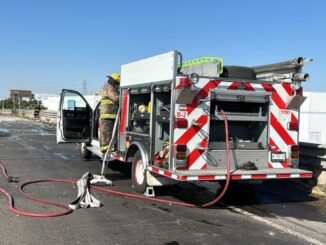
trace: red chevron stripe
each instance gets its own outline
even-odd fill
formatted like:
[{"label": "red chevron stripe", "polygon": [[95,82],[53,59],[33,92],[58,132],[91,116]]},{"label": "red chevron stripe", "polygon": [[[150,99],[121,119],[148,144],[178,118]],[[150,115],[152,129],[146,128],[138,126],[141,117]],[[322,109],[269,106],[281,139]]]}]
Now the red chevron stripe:
[{"label": "red chevron stripe", "polygon": [[241,175],[231,175],[231,179],[241,179]]},{"label": "red chevron stripe", "polygon": [[275,152],[279,150],[279,148],[273,140],[271,137],[269,140],[269,144],[275,146],[274,149],[271,149],[271,152]]},{"label": "red chevron stripe", "polygon": [[283,173],[281,174],[276,174],[276,178],[290,178],[291,176],[292,175],[287,173]]},{"label": "red chevron stripe", "polygon": [[231,90],[237,90],[238,89],[237,86],[241,83],[239,82],[232,82],[232,84],[226,89]]},{"label": "red chevron stripe", "polygon": [[198,100],[199,98],[204,99],[208,96],[210,88],[211,89],[213,89],[217,87],[217,86],[222,82],[218,80],[211,80],[213,81],[209,81],[196,95],[192,103],[187,105],[187,111],[189,116],[193,111],[194,109],[198,107],[199,103]]},{"label": "red chevron stripe", "polygon": [[292,96],[294,91],[293,90],[291,86],[291,84],[287,83],[283,83],[282,85],[285,90],[288,94],[288,95]]},{"label": "red chevron stripe", "polygon": [[187,160],[187,168],[190,168],[197,159],[201,156],[204,151],[202,150],[194,149],[196,150],[194,150],[188,155]]},{"label": "red chevron stripe", "polygon": [[198,176],[198,180],[205,181],[211,180],[215,180],[215,176],[213,175],[209,175],[205,176]]},{"label": "red chevron stripe", "polygon": [[300,177],[305,178],[311,178],[312,177],[312,173],[300,173]]},{"label": "red chevron stripe", "polygon": [[294,123],[298,123],[298,119],[295,117],[294,113],[291,113],[291,122]]},{"label": "red chevron stripe", "polygon": [[208,164],[206,163],[202,166],[201,170],[207,169]]},{"label": "red chevron stripe", "polygon": [[251,176],[253,180],[254,179],[266,179],[267,178],[267,174],[255,174]]},{"label": "red chevron stripe", "polygon": [[286,107],[286,105],[282,98],[281,98],[277,92],[272,85],[268,84],[262,84],[262,87],[268,92],[272,92],[272,99],[279,109],[285,109]]},{"label": "red chevron stripe", "polygon": [[[204,150],[195,149],[188,155],[187,160],[187,168],[190,168],[195,162],[204,152]],[[206,136],[200,143],[199,145],[203,147],[207,147],[208,140]]]},{"label": "red chevron stripe", "polygon": [[272,112],[271,115],[271,125],[276,131],[283,140],[287,145],[291,145],[296,144],[295,142],[288,133],[283,127],[281,124],[273,114]]},{"label": "red chevron stripe", "polygon": [[206,148],[208,147],[208,138],[206,137],[200,142],[200,146]]},{"label": "red chevron stripe", "polygon": [[186,130],[182,136],[174,143],[177,144],[188,144],[188,143],[201,129],[208,121],[208,116],[204,115],[202,115],[195,121],[200,125],[195,127],[193,126],[192,126]]}]

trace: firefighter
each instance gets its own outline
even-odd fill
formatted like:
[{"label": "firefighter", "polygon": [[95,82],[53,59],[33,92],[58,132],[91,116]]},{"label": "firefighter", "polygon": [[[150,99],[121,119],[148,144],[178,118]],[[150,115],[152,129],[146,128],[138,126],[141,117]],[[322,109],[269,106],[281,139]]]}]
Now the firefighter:
[{"label": "firefighter", "polygon": [[34,118],[37,119],[39,118],[40,110],[41,110],[41,106],[39,105],[37,105],[34,110]]},{"label": "firefighter", "polygon": [[[108,76],[107,75],[108,80],[104,85],[102,91],[102,96],[100,110],[100,147],[102,152],[106,152],[112,137],[113,129],[115,120],[117,116],[118,107],[119,103],[119,96],[120,74],[114,73]],[[109,150],[114,151],[114,147]]]}]

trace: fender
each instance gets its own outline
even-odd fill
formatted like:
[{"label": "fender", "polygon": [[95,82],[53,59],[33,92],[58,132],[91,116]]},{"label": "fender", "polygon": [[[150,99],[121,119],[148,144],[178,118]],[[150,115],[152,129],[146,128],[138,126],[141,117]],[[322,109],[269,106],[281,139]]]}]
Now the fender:
[{"label": "fender", "polygon": [[144,148],[142,144],[138,141],[133,141],[129,147],[128,150],[128,152],[130,148],[134,147],[138,148],[138,150],[140,151],[144,164],[145,162],[145,164],[147,168],[148,162],[148,154],[146,150]]}]

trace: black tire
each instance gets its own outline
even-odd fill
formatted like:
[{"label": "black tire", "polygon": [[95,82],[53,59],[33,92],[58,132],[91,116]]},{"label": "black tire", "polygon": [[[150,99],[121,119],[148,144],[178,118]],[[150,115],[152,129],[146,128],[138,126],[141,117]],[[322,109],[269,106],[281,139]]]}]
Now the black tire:
[{"label": "black tire", "polygon": [[143,160],[139,151],[137,151],[134,156],[133,162],[132,165],[132,183],[133,187],[138,193],[142,194],[146,191],[147,185],[146,171],[144,171],[145,166],[144,165]]},{"label": "black tire", "polygon": [[256,74],[254,70],[254,69],[248,67],[238,66],[224,66],[224,69],[222,75],[221,73],[221,77],[230,78],[248,79],[252,80],[256,79]]},{"label": "black tire", "polygon": [[81,144],[80,151],[80,155],[82,160],[89,160],[91,158],[92,154],[92,152],[87,149],[87,145],[85,144]]}]

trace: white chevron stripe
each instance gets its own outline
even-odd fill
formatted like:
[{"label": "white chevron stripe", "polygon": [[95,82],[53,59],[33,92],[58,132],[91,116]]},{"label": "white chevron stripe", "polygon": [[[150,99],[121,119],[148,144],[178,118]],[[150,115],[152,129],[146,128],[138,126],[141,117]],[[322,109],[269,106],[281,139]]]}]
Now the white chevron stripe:
[{"label": "white chevron stripe", "polygon": [[271,126],[270,129],[270,137],[280,149],[282,151],[287,152],[288,150],[288,146],[283,140],[275,129]]},{"label": "white chevron stripe", "polygon": [[282,99],[285,103],[288,96],[289,96],[287,92],[282,85],[283,84],[274,84],[273,86],[276,91]]},{"label": "white chevron stripe", "polygon": [[251,85],[254,89],[255,91],[260,92],[266,92],[266,91],[262,86],[261,84],[251,84]]},{"label": "white chevron stripe", "polygon": [[215,176],[215,178],[214,176],[215,180],[223,180],[227,178],[224,176]]},{"label": "white chevron stripe", "polygon": [[233,82],[227,82],[223,81],[219,84],[218,89],[221,90],[225,90],[229,88],[232,83]]},{"label": "white chevron stripe", "polygon": [[276,174],[267,174],[266,178],[268,179],[272,179],[276,178]]},{"label": "white chevron stripe", "polygon": [[203,154],[190,166],[190,169],[194,170],[197,169],[197,170],[200,169],[207,163],[206,156],[207,155]]},{"label": "white chevron stripe", "polygon": [[241,175],[241,179],[251,179],[253,177],[250,175]]},{"label": "white chevron stripe", "polygon": [[284,168],[282,164],[279,162],[270,162],[271,166],[274,168]]}]

